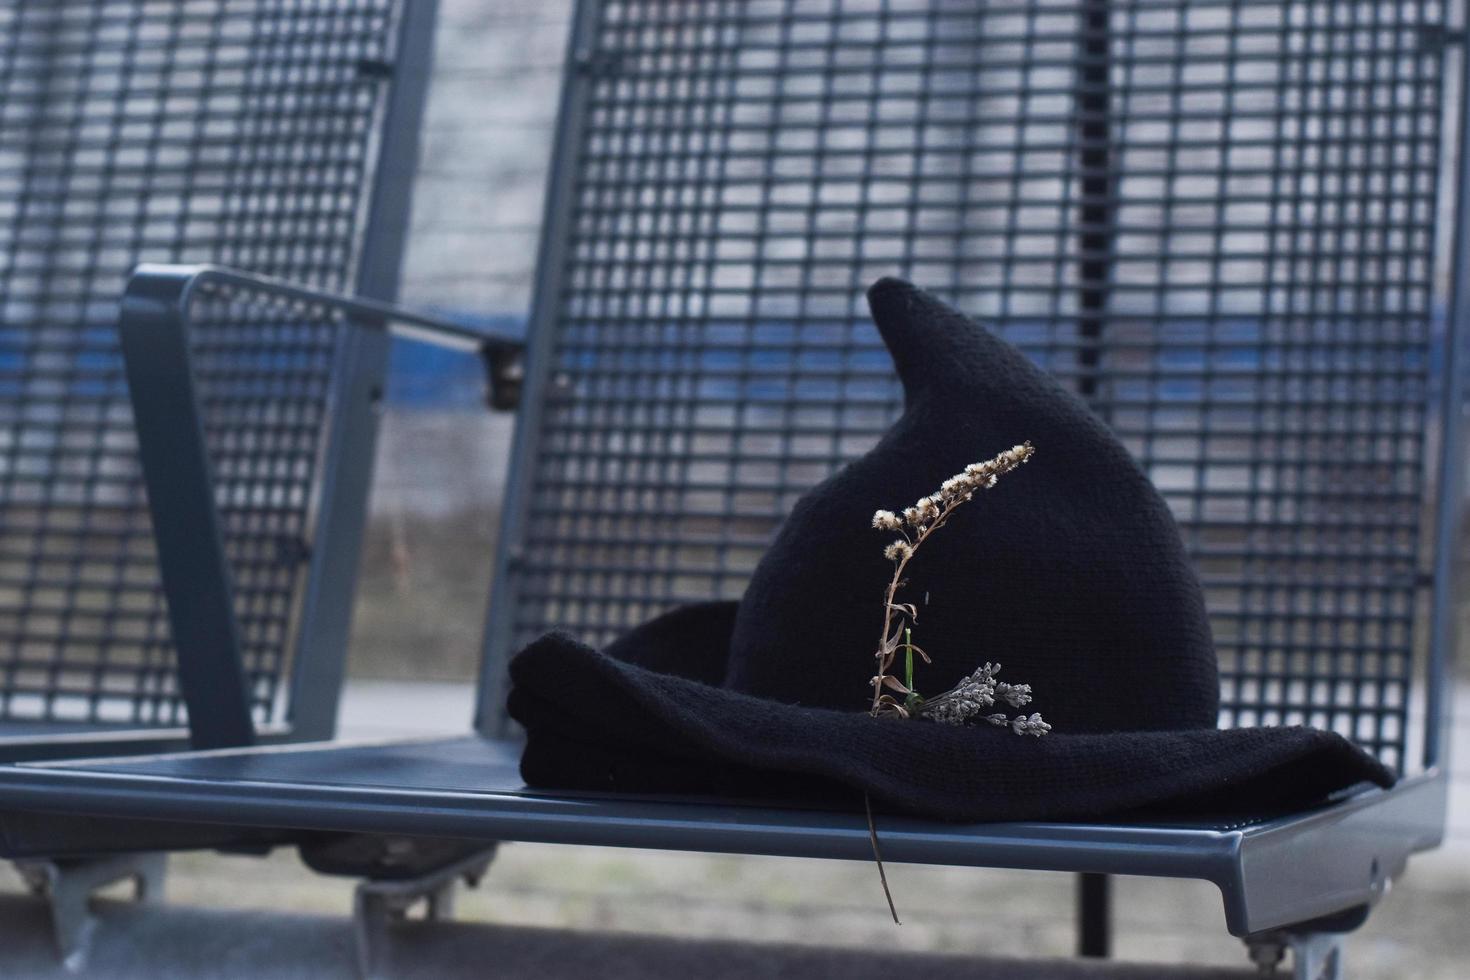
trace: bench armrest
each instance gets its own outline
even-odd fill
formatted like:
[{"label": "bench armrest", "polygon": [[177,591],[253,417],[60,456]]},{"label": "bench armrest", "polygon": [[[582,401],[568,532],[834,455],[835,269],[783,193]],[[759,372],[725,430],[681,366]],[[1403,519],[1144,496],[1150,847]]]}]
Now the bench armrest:
[{"label": "bench armrest", "polygon": [[203,288],[213,288],[339,312],[345,324],[362,329],[387,330],[420,340],[478,353],[485,362],[491,407],[513,407],[519,390],[521,341],[373,300],[332,294],[278,280],[215,266],[142,265],[133,271],[121,302],[119,332],[161,575],[176,654],[180,691],[188,710],[191,741],[196,749],[250,745],[255,739],[233,591],[189,347],[192,297]]}]

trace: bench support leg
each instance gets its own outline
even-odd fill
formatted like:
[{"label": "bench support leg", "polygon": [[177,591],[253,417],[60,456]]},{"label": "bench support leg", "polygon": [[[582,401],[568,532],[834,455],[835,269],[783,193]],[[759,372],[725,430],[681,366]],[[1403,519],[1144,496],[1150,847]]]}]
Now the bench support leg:
[{"label": "bench support leg", "polygon": [[1108,874],[1080,873],[1077,877],[1077,954],[1082,957],[1107,958],[1111,953],[1111,882]]},{"label": "bench support leg", "polygon": [[117,854],[106,858],[57,861],[29,859],[16,860],[14,864],[32,892],[46,899],[49,905],[55,944],[65,967],[72,972],[81,969],[85,963],[89,943],[96,924],[90,909],[90,899],[98,889],[130,878],[134,882],[135,898],[140,902],[162,901],[166,873],[167,855],[162,853]]},{"label": "bench support leg", "polygon": [[1342,933],[1326,932],[1296,932],[1282,931],[1265,933],[1246,939],[1251,958],[1263,975],[1274,975],[1287,950],[1291,951],[1293,980],[1342,980],[1343,972]]},{"label": "bench support leg", "polygon": [[364,880],[357,886],[354,903],[354,930],[359,972],[365,978],[380,977],[387,964],[387,934],[392,925],[406,920],[410,909],[421,901],[425,903],[425,920],[442,920],[452,918],[457,884],[461,878],[471,887],[478,886],[495,854],[492,848],[465,857],[445,866],[412,878]]}]

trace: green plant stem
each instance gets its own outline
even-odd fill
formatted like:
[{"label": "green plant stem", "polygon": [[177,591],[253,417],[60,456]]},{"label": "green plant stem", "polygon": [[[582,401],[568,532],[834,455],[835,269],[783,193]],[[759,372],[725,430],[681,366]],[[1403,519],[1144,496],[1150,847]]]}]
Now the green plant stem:
[{"label": "green plant stem", "polygon": [[913,664],[913,647],[911,641],[911,628],[905,628],[906,673],[905,680],[905,685],[909,690],[910,695],[914,693]]}]

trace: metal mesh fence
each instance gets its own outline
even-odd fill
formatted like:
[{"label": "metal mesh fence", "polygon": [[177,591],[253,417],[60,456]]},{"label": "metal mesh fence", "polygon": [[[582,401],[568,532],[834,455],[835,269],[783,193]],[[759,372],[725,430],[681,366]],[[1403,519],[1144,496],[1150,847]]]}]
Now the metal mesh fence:
[{"label": "metal mesh fence", "polygon": [[1428,405],[1438,319],[1434,274],[1442,121],[1445,6],[1437,2],[1073,0],[702,0],[604,0],[571,79],[583,99],[558,285],[552,372],[516,568],[514,644],[556,624],[598,643],[681,600],[738,596],[773,529],[803,489],[869,446],[897,412],[900,394],[861,300],[867,283],[900,272],[980,316],[1077,390],[1113,425],[1171,503],[1206,584],[1222,664],[1223,724],[1309,723],[1343,732],[1401,766],[1416,632]]},{"label": "metal mesh fence", "polygon": [[[0,5],[0,719],[11,732],[28,723],[177,723],[182,717],[115,335],[117,304],[126,272],[139,261],[220,262],[327,287],[346,286],[354,268],[397,5],[391,0],[214,0],[36,2]],[[236,578],[255,716],[269,720],[289,655],[288,629],[305,564],[309,493],[317,463],[336,333],[323,319],[204,298],[199,366]]]}]

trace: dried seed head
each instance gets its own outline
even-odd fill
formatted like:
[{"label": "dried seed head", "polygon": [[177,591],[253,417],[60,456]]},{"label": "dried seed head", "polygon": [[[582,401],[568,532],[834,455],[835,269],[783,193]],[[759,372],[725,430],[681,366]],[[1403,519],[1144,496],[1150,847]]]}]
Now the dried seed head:
[{"label": "dried seed head", "polygon": [[898,530],[902,527],[902,522],[896,514],[887,510],[878,510],[872,517],[872,528],[889,531]]},{"label": "dried seed head", "polygon": [[910,557],[913,553],[912,545],[908,541],[900,539],[893,542],[886,547],[883,553],[886,558],[892,561],[898,561]]},{"label": "dried seed head", "polygon": [[1012,471],[1027,461],[1034,453],[1034,448],[1028,442],[1013,447],[984,462],[973,463],[966,467],[965,473],[973,479],[981,486],[993,486],[997,477]]},{"label": "dried seed head", "polygon": [[947,500],[961,495],[971,486],[965,474],[961,474],[943,481],[940,488],[940,495]]},{"label": "dried seed head", "polygon": [[918,500],[912,509],[918,514],[918,523],[926,523],[937,518],[940,512],[940,506],[931,495]]}]

